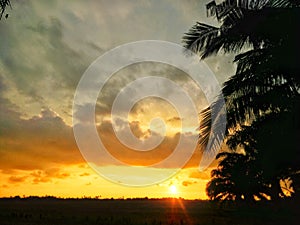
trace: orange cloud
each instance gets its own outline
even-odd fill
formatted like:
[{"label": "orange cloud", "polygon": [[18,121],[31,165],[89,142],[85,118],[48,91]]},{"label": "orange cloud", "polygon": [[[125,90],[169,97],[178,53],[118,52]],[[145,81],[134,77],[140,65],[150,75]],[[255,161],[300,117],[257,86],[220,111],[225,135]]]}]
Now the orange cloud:
[{"label": "orange cloud", "polygon": [[[111,155],[125,163],[131,165],[144,166],[148,166],[160,162],[170,156],[175,149],[179,141],[180,135],[186,135],[186,140],[189,141],[189,136],[192,141],[196,134],[188,133],[182,134],[178,133],[172,136],[165,136],[161,144],[155,148],[149,151],[137,151],[129,148],[121,143],[117,138],[114,133],[111,122],[106,119],[98,128],[98,133],[104,145]],[[200,161],[202,153],[199,149],[195,149],[194,153],[191,158],[186,165],[188,167],[194,167],[198,165]],[[173,160],[167,167],[175,168],[179,166],[178,163],[183,156],[188,153],[184,149],[177,155],[178,159]],[[140,137],[143,135],[138,127],[139,123],[135,122],[129,124],[140,134],[136,135]],[[105,160],[106,159],[102,158],[102,164],[105,164]],[[127,135],[124,133],[123,138]],[[154,133],[154,135],[160,135],[155,133]]]},{"label": "orange cloud", "polygon": [[167,120],[169,122],[180,122],[181,120],[181,118],[179,117],[173,117]]},{"label": "orange cloud", "polygon": [[184,181],[183,180],[182,185],[186,187],[192,185],[193,184],[197,184],[197,181],[190,181],[186,180],[188,181]]},{"label": "orange cloud", "polygon": [[146,138],[151,135],[150,129],[145,132],[141,129],[140,124],[140,122],[138,121],[133,121],[129,123],[130,128],[133,134],[138,138]]},{"label": "orange cloud", "polygon": [[44,183],[52,181],[53,178],[63,179],[69,177],[70,175],[69,173],[60,171],[60,169],[58,168],[48,168],[50,169],[42,170],[37,170],[30,173],[31,177],[35,178],[31,181],[36,184],[41,182]]},{"label": "orange cloud", "polygon": [[2,134],[0,138],[1,143],[0,156],[0,162],[2,170],[18,169],[25,170],[43,169],[63,164],[76,164],[84,161],[76,145],[73,135],[72,128],[65,124],[61,118],[49,109],[44,109],[40,115],[27,120],[23,119],[16,113],[8,113],[10,118],[6,125],[0,128]]},{"label": "orange cloud", "polygon": [[10,176],[9,178],[9,182],[12,183],[20,183],[25,181],[28,177],[29,176]]}]

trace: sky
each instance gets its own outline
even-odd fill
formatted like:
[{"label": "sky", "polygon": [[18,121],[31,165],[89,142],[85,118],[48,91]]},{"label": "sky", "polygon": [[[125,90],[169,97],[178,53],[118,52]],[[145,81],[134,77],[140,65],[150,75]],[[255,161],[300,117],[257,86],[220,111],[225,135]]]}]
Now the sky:
[{"label": "sky", "polygon": [[[205,6],[206,1],[200,0],[131,0],[115,1],[98,0],[46,1],[15,0],[11,2],[13,8],[8,18],[0,21],[0,196],[23,196],[36,195],[41,196],[50,195],[66,197],[100,196],[104,198],[156,197],[181,197],[189,199],[206,199],[205,186],[210,177],[210,172],[214,164],[204,171],[200,172],[198,166],[202,154],[197,148],[184,167],[177,163],[188,154],[183,150],[173,161],[154,172],[144,171],[142,167],[154,168],[152,165],[165,159],[173,152],[181,137],[187,142],[197,137],[197,124],[191,122],[188,116],[181,121],[175,106],[158,97],[148,97],[139,101],[131,108],[127,118],[118,118],[114,122],[110,116],[114,100],[127,85],[139,78],[148,76],[165,78],[172,81],[186,92],[193,101],[198,112],[208,105],[204,93],[186,73],[179,69],[162,63],[147,62],[134,64],[122,69],[111,76],[99,94],[95,110],[95,124],[100,140],[112,156],[126,164],[119,165],[100,157],[101,164],[95,165],[87,160],[75,140],[72,120],[74,116],[83,124],[89,122],[84,112],[91,107],[86,104],[80,105],[73,110],[73,101],[77,85],[87,69],[97,58],[113,48],[131,42],[143,40],[160,40],[181,44],[182,35],[198,21],[214,24],[212,19],[206,17]],[[233,74],[232,56],[217,56],[204,60],[220,84]],[[116,130],[125,141],[129,139],[126,124],[136,138],[143,141],[152,136],[163,141],[150,151],[136,151],[125,144],[115,135]],[[133,178],[140,181],[147,177],[157,174],[175,174],[162,182],[154,182],[145,186],[137,187],[128,186],[122,179],[126,180],[132,169],[142,171]],[[165,125],[165,132],[161,132],[161,119]],[[172,96],[172,90],[165,89],[166,93]],[[103,173],[109,174],[110,180]],[[86,144],[90,140],[86,136]]]}]

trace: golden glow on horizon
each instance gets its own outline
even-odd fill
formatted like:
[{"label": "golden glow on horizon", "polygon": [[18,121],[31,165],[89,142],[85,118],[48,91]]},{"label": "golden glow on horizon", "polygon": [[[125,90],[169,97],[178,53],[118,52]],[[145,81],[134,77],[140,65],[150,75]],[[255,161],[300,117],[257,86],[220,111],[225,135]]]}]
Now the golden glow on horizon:
[{"label": "golden glow on horizon", "polygon": [[[162,183],[144,187],[130,187],[110,182],[100,176],[93,170],[85,164],[81,164],[77,165],[72,165],[45,171],[39,170],[30,171],[16,170],[11,172],[1,173],[0,180],[1,189],[0,190],[0,197],[18,196],[42,196],[73,197],[82,197],[87,196],[92,198],[97,196],[101,198],[141,198],[145,197],[152,198],[181,197],[187,199],[207,199],[205,192],[205,187],[208,180],[204,177],[201,177],[205,175],[197,171],[197,168],[192,168],[182,169],[178,174]],[[111,167],[112,172],[116,167]],[[209,174],[209,170],[205,173]]]}]

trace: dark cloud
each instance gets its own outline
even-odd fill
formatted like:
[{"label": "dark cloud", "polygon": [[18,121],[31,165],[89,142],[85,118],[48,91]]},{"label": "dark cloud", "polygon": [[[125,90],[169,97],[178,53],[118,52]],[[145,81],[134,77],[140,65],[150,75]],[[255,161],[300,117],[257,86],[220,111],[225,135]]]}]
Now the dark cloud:
[{"label": "dark cloud", "polygon": [[[175,83],[183,89],[187,94],[195,103],[195,105],[201,109],[205,107],[207,103],[206,99],[202,91],[191,78],[187,74],[180,70],[172,66],[165,64],[161,63],[147,62],[141,63],[136,63],[126,67],[111,76],[105,84],[99,95],[96,111],[97,114],[100,115],[110,114],[113,103],[120,91],[128,85],[133,81],[137,79],[149,76],[153,76],[162,77],[167,79]],[[137,114],[144,111],[144,107],[148,107],[149,111],[149,101],[142,103],[146,98],[141,101],[136,103],[136,104],[131,110],[131,114]],[[174,94],[174,90],[167,88],[167,86],[162,83],[160,87],[161,89],[162,87],[166,97]],[[166,101],[156,97],[147,97],[152,100],[150,104],[154,106],[152,110],[156,110],[155,105],[156,104],[162,101]],[[128,104],[124,103],[124,107],[119,106],[119,110],[124,110]],[[154,85],[153,88],[156,89],[155,83],[151,84],[145,84],[146,88],[150,85]],[[135,91],[142,91],[144,87],[135,87],[140,89]]]},{"label": "dark cloud", "polygon": [[29,176],[10,176],[8,180],[10,183],[21,183],[25,181],[28,177]]},{"label": "dark cloud", "polygon": [[132,132],[136,137],[140,139],[142,138],[146,138],[150,136],[151,134],[150,130],[149,129],[145,132],[141,129],[140,122],[138,121],[131,121],[129,125]]},{"label": "dark cloud", "polygon": [[69,177],[70,175],[69,173],[61,171],[61,169],[57,168],[48,168],[44,170],[36,170],[31,173],[30,174],[33,179],[32,180],[32,181],[34,184],[50,182],[54,179],[63,179]]},{"label": "dark cloud", "polygon": [[38,88],[43,78],[44,79],[49,79],[50,83],[47,85],[55,85],[58,92],[59,88],[75,88],[81,76],[89,64],[90,61],[84,53],[75,51],[63,41],[63,25],[59,19],[55,18],[45,19],[37,18],[27,25],[27,29],[22,28],[22,35],[17,34],[18,31],[12,28],[19,28],[20,24],[18,22],[10,27],[6,27],[7,31],[3,33],[2,46],[12,46],[11,48],[3,49],[0,48],[0,59],[3,63],[6,75],[10,76],[16,84],[19,91],[27,95],[32,96],[33,94],[40,95]]},{"label": "dark cloud", "polygon": [[83,160],[77,147],[73,135],[72,128],[66,125],[62,119],[52,111],[48,109],[44,109],[39,116],[35,116],[28,120],[20,118],[19,114],[12,111],[5,107],[0,109],[0,140],[1,144],[0,155],[0,169],[4,170],[11,169],[22,169],[26,170],[41,169],[57,164],[59,165],[72,164],[83,162]]},{"label": "dark cloud", "polygon": [[75,119],[76,118],[77,121],[83,123],[87,123],[89,124],[94,123],[94,117],[91,118],[89,113],[87,112],[93,111],[94,105],[90,103],[87,103],[82,105],[77,105],[74,107],[74,111],[73,115]]},{"label": "dark cloud", "polygon": [[167,120],[169,122],[180,122],[181,120],[181,118],[179,117],[173,117]]},{"label": "dark cloud", "polygon": [[[10,86],[3,91],[11,93],[7,97],[14,103],[23,105],[19,111],[25,116],[29,117],[38,112],[38,108],[50,106],[65,117],[69,117],[69,113],[74,91],[79,80],[85,70],[92,61],[93,57],[71,47],[66,41],[64,37],[65,24],[58,18],[54,16],[46,17],[36,10],[38,4],[30,1],[20,7],[20,1],[14,5],[14,16],[6,23],[0,23],[1,37],[0,56],[1,72]],[[56,7],[54,3],[48,7]],[[44,0],[42,4],[47,4]]]},{"label": "dark cloud", "polygon": [[192,181],[186,180],[188,181],[184,181],[183,180],[182,185],[186,187],[191,185],[199,183],[196,181]]}]

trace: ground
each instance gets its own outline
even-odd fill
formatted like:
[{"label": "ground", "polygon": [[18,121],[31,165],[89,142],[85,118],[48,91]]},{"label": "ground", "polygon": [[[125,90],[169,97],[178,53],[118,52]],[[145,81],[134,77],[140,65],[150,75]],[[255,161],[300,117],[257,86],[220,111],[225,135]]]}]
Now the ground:
[{"label": "ground", "polygon": [[270,203],[257,203],[249,205],[244,204],[228,203],[220,205],[213,202],[195,200],[191,201],[180,199],[163,199],[151,200],[147,199],[127,200],[82,200],[43,199],[38,198],[30,199],[0,199],[0,225],[61,225],[70,224],[90,225],[94,224],[105,225],[186,225],[268,225],[282,224],[295,225],[300,221],[300,217],[298,212],[299,206],[291,204],[278,204],[274,206]]}]

